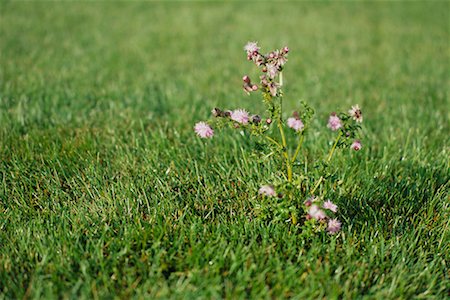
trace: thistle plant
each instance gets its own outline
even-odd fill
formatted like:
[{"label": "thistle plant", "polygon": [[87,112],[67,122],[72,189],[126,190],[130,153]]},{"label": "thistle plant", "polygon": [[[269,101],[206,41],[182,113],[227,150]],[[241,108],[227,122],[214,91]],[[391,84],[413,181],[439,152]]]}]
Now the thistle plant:
[{"label": "thistle plant", "polygon": [[[339,149],[361,150],[362,145],[358,137],[360,126],[363,120],[362,112],[358,105],[354,105],[347,112],[331,113],[328,120],[327,129],[335,133],[335,137],[331,147],[326,156],[315,160],[314,169],[319,171],[313,174],[300,167],[308,162],[306,156],[302,157],[302,147],[315,112],[305,101],[300,101],[301,106],[298,111],[292,112],[291,116],[285,119],[283,109],[283,71],[288,60],[289,47],[285,47],[262,55],[260,48],[256,42],[248,42],[244,48],[248,60],[254,63],[259,69],[261,73],[258,85],[246,74],[242,79],[244,92],[248,94],[258,92],[262,93],[262,101],[266,110],[265,116],[250,113],[244,109],[229,110],[218,108],[212,110],[213,118],[206,122],[202,121],[197,123],[194,128],[199,138],[212,138],[215,133],[213,128],[220,129],[227,126],[248,133],[246,136],[256,139],[257,151],[263,152],[260,157],[269,157],[277,162],[280,167],[280,176],[274,176],[272,182],[261,185],[257,194],[260,201],[257,206],[258,216],[271,222],[290,222],[295,225],[302,225],[315,231],[327,230],[331,234],[337,233],[341,227],[341,223],[337,218],[338,206],[330,200],[325,198],[326,191],[321,188],[327,180],[332,180],[331,161],[335,153]],[[287,130],[294,132],[295,140],[289,140]]]}]

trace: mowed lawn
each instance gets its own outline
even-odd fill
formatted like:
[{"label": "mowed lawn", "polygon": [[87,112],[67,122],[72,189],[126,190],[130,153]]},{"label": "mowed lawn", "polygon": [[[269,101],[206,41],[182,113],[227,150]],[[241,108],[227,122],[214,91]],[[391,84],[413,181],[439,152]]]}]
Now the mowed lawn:
[{"label": "mowed lawn", "polygon": [[[167,2],[110,2],[74,3],[0,1],[0,299],[102,298],[251,299],[281,298],[308,299],[443,299],[449,296],[450,286],[449,142],[450,2],[315,3],[311,2]],[[317,112],[296,172],[316,172],[308,166],[326,155],[333,135],[325,128],[329,112],[349,109],[352,104],[360,104],[364,114],[361,152],[340,151],[331,164],[336,180],[325,184],[320,192],[338,204],[343,230],[334,236],[324,233],[305,238],[298,226],[262,221],[258,216],[258,187],[276,177],[283,162],[275,160],[260,161],[253,153],[252,141],[236,132],[226,131],[205,142],[194,135],[193,124],[210,117],[211,107],[242,108],[263,115],[264,107],[258,94],[245,95],[241,88],[243,74],[256,77],[256,68],[247,60],[243,47],[247,41],[258,41],[264,52],[289,45],[289,61],[284,72],[286,116],[305,99]]]}]

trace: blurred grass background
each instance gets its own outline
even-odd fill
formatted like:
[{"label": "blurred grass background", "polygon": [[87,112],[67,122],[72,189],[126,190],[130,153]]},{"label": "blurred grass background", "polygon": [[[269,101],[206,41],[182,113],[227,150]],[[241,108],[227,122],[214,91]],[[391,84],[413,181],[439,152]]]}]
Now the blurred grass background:
[{"label": "blurred grass background", "polygon": [[[110,297],[249,298],[282,297],[313,298],[442,298],[448,295],[449,187],[449,2],[202,2],[97,2],[87,3],[23,2],[1,1],[0,6],[0,291],[5,298],[40,297]],[[312,132],[305,148],[313,157],[326,151],[330,136],[323,131],[329,111],[345,110],[357,102],[364,111],[364,150],[356,155],[338,154],[335,165],[343,184],[329,188],[341,208],[344,230],[338,238],[319,236],[304,244],[289,226],[264,224],[249,217],[254,207],[254,191],[276,169],[276,161],[261,166],[248,160],[249,145],[238,136],[220,136],[209,142],[199,141],[192,132],[194,122],[208,118],[211,107],[241,107],[260,114],[264,111],[258,95],[245,96],[240,87],[243,74],[256,77],[256,68],[245,59],[244,43],[257,40],[265,51],[289,45],[289,60],[284,73],[287,112],[298,107],[299,99],[307,100],[317,111],[315,126],[321,133]]]}]

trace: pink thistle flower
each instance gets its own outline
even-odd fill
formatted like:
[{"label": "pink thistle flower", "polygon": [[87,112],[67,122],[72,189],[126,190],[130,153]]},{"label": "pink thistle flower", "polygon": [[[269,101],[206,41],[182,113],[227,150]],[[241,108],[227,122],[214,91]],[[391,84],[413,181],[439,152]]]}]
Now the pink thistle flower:
[{"label": "pink thistle flower", "polygon": [[332,113],[329,118],[327,127],[331,129],[333,131],[335,131],[342,127],[342,123],[339,117],[334,113]]},{"label": "pink thistle flower", "polygon": [[249,120],[249,116],[248,112],[242,109],[236,109],[238,110],[234,110],[231,114],[231,119],[241,124],[246,125],[248,124]]},{"label": "pink thistle flower", "polygon": [[303,130],[304,129],[304,125],[300,119],[293,117],[287,119],[287,123],[288,127],[292,128],[293,129],[298,132]]},{"label": "pink thistle flower", "polygon": [[252,54],[256,52],[256,53],[259,52],[258,42],[249,42],[245,45],[244,50],[247,51],[247,54]]},{"label": "pink thistle flower", "polygon": [[214,134],[214,132],[212,128],[205,122],[201,121],[201,122],[196,123],[194,129],[197,135],[202,138],[211,138]]},{"label": "pink thistle flower", "polygon": [[268,196],[272,196],[272,197],[276,196],[276,193],[274,187],[270,185],[264,185],[259,189],[258,193],[262,195]]},{"label": "pink thistle flower", "polygon": [[352,108],[348,111],[351,117],[357,122],[361,123],[363,120],[362,112],[360,108],[359,109],[359,105],[354,105],[356,106],[352,106]]},{"label": "pink thistle flower", "polygon": [[356,140],[352,143],[351,148],[352,149],[356,151],[359,151],[362,147],[362,145],[360,141],[358,140]]},{"label": "pink thistle flower", "polygon": [[313,218],[317,220],[322,220],[326,218],[326,215],[324,211],[320,209],[317,205],[313,204],[314,205],[311,205],[308,211],[308,214]]},{"label": "pink thistle flower", "polygon": [[268,77],[272,79],[275,78],[278,73],[278,69],[276,65],[272,64],[268,64],[266,65]]},{"label": "pink thistle flower", "polygon": [[332,201],[328,200],[323,203],[323,208],[326,209],[327,209],[335,213],[337,212],[337,205],[335,205]]},{"label": "pink thistle flower", "polygon": [[341,222],[336,218],[334,219],[330,219],[328,222],[327,230],[330,234],[334,234],[341,230]]},{"label": "pink thistle flower", "polygon": [[277,60],[277,63],[276,63],[278,67],[282,67],[285,63],[286,65],[287,59],[284,55],[280,55]]}]

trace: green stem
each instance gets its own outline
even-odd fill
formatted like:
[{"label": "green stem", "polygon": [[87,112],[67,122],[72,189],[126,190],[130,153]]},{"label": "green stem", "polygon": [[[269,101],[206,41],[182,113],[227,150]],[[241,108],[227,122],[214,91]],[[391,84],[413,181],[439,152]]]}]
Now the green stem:
[{"label": "green stem", "polygon": [[338,135],[339,136],[337,136],[334,144],[327,158],[327,164],[331,159],[333,154],[339,141],[342,134],[342,133],[340,130]]},{"label": "green stem", "polygon": [[[339,141],[342,134],[341,130],[336,138],[335,142],[327,158],[326,162],[328,163],[331,159]],[[313,195],[314,193],[317,189],[323,180],[324,179],[323,176],[321,176],[316,184],[313,189],[312,189],[310,194]]]},{"label": "green stem", "polygon": [[[291,182],[293,177],[292,167],[288,151],[286,139],[283,128],[282,123],[281,114],[281,110],[280,110],[278,118],[278,126],[280,133],[282,141],[283,156],[285,157],[287,170],[288,182]],[[280,99],[280,106],[281,108],[281,103],[282,99]]]},{"label": "green stem", "polygon": [[286,139],[285,137],[283,128],[281,122],[281,117],[278,123],[278,125],[282,139],[283,153],[284,158],[285,156],[288,179],[288,182],[291,182],[293,177],[292,168],[291,164],[287,147]]},{"label": "green stem", "polygon": [[268,136],[265,136],[269,141],[273,143],[280,148],[283,148],[283,146],[278,142],[272,138]]},{"label": "green stem", "polygon": [[303,132],[302,132],[300,137],[298,145],[294,154],[291,161],[293,163],[295,162],[296,158],[298,155],[302,146],[304,140],[304,136]]}]

